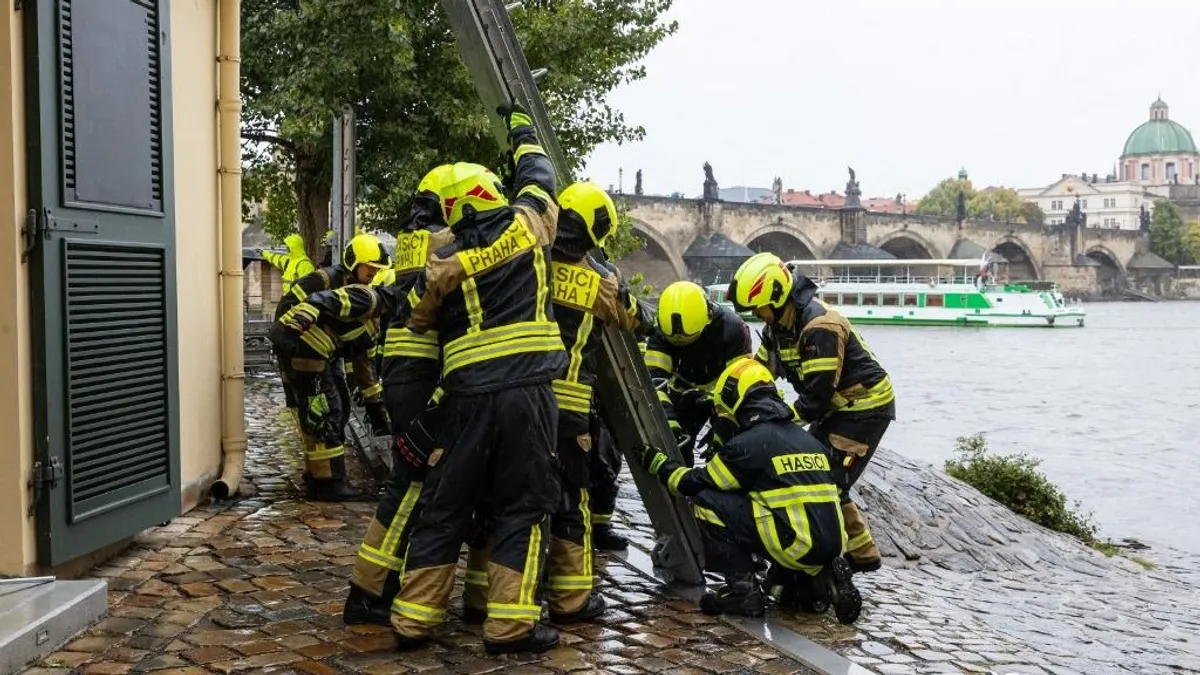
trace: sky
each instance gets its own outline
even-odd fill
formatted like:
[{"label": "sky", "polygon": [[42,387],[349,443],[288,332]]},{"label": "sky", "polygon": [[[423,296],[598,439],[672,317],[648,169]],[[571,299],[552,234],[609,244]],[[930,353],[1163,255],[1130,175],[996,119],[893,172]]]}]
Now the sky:
[{"label": "sky", "polygon": [[1065,173],[1111,173],[1128,134],[1149,117],[1149,106],[1159,94],[1170,106],[1170,118],[1200,134],[1200,1],[1162,0],[1142,5],[1114,0],[706,0],[676,0],[669,14],[680,28],[644,59],[648,77],[612,92],[609,102],[646,130],[644,141],[599,146],[589,158],[585,174],[605,187],[618,184],[618,169],[624,169],[623,190],[633,192],[635,171],[641,169],[646,194],[701,194],[704,161],[710,162],[721,188],[743,185],[768,188],[778,175],[787,189],[843,192],[852,165],[865,196],[919,196],[964,166],[976,186],[1034,187],[1048,185]]}]

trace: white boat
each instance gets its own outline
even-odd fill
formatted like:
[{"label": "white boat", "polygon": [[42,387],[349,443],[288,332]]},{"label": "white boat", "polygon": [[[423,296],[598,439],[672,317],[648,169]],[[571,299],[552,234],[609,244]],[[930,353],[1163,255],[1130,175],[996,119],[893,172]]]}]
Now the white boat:
[{"label": "white boat", "polygon": [[[1055,282],[1039,281],[997,282],[993,263],[985,259],[959,259],[791,260],[786,265],[818,283],[818,298],[847,317],[852,323],[868,325],[939,325],[1017,327],[1082,327],[1087,313],[1078,301],[1067,302]],[[726,283],[707,286],[710,298],[725,305]]]}]

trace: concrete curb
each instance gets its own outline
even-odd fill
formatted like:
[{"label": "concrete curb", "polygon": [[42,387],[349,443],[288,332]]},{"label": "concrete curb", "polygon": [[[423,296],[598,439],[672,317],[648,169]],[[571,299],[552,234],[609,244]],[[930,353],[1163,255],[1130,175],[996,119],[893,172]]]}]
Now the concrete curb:
[{"label": "concrete curb", "polygon": [[[822,675],[877,675],[875,672],[853,662],[831,650],[805,638],[772,618],[755,619],[744,617],[721,616],[724,622],[750,635]],[[632,545],[627,552],[607,552],[610,557],[643,576],[661,581],[654,573],[652,560],[648,554]],[[705,590],[700,587],[672,585],[668,586],[669,593],[698,603]]]},{"label": "concrete curb", "polygon": [[0,590],[0,673],[14,673],[54,652],[107,613],[107,583],[103,580],[59,580],[42,584],[12,584]]}]

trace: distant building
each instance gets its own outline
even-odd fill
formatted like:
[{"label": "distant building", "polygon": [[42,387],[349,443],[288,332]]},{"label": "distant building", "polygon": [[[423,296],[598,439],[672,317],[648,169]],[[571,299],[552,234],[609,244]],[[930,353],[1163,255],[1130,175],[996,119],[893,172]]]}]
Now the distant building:
[{"label": "distant building", "polygon": [[1078,196],[1081,211],[1087,215],[1087,227],[1136,230],[1140,227],[1140,210],[1144,204],[1148,210],[1152,209],[1154,201],[1163,197],[1147,187],[1136,183],[1115,181],[1111,175],[1105,180],[1100,180],[1094,175],[1089,177],[1066,174],[1048,187],[1018,189],[1019,196],[1038,205],[1044,211],[1046,224],[1062,224],[1073,207]]},{"label": "distant building", "polygon": [[[833,209],[842,208],[845,204],[845,196],[835,191],[813,195],[810,190],[800,190],[788,189],[781,194],[781,201],[783,205]],[[861,199],[863,206],[867,211],[889,213],[904,213],[907,207],[911,212],[911,205],[907,205],[897,198],[879,197]],[[760,203],[773,204],[775,199],[772,193],[756,201]]]},{"label": "distant building", "polygon": [[1200,175],[1200,154],[1189,130],[1179,123],[1169,119],[1169,107],[1160,97],[1150,106],[1150,119],[1140,125],[1128,136],[1118,163],[1120,180],[1148,186],[1163,186],[1173,183],[1195,183]]}]

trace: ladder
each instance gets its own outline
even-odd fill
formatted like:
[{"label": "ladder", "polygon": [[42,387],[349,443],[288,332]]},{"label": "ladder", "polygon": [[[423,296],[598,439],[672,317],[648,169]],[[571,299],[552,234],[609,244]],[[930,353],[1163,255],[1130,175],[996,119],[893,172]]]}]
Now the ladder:
[{"label": "ladder", "polygon": [[[685,499],[673,496],[656,478],[642,469],[633,447],[643,442],[661,448],[677,461],[683,460],[658,400],[640,351],[632,336],[608,325],[602,335],[603,353],[597,364],[598,378],[595,390],[605,422],[627,462],[656,534],[656,545],[651,558],[664,581],[696,585],[704,584],[702,542],[692,511]],[[498,0],[441,0],[477,91],[492,122],[491,127],[501,148],[507,147],[507,128],[494,111],[500,106],[518,102],[534,119],[540,143],[554,164],[559,190],[574,182],[535,83],[544,70],[532,71],[527,63],[508,14],[519,9],[520,1],[505,6]]]}]

